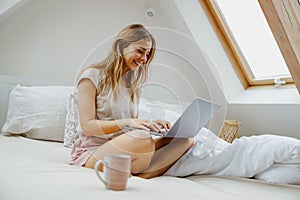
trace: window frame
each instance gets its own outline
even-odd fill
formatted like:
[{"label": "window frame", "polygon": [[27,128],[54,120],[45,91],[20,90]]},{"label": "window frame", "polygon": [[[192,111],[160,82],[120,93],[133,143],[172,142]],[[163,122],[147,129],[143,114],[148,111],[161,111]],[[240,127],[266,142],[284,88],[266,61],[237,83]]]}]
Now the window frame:
[{"label": "window frame", "polygon": [[258,0],[273,34],[279,47],[282,54],[293,79],[295,85],[297,89],[300,95],[300,43],[299,39],[300,31],[300,4],[299,0]]},{"label": "window frame", "polygon": [[[217,35],[222,45],[233,65],[234,70],[236,73],[241,83],[245,89],[251,86],[274,85],[274,78],[266,79],[255,79],[253,74],[239,46],[236,41],[219,8],[215,0],[198,0],[202,6]],[[270,18],[266,15],[265,11],[269,9],[269,5],[268,7],[265,6],[265,2],[277,1],[275,0],[258,0],[266,17],[268,23],[275,38],[281,52],[287,65],[291,63],[286,61],[286,55],[282,52],[283,50],[275,35],[273,29],[272,31],[272,26],[277,26],[277,23],[280,23],[282,26],[281,21],[273,22],[273,25],[270,24]],[[288,65],[288,68],[293,78],[288,77],[284,77],[280,79],[283,80],[287,83],[296,83],[295,79],[294,74]],[[277,14],[276,10],[269,10],[268,13]],[[299,86],[296,85],[300,92],[300,79],[299,81]],[[300,66],[299,68],[299,79],[300,77]],[[271,15],[271,20],[273,17]]]}]

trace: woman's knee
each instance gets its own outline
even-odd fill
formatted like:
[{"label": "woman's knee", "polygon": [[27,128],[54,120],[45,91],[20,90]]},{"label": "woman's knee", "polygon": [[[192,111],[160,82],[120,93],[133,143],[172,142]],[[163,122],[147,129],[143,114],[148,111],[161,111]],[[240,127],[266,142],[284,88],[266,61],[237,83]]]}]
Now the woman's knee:
[{"label": "woman's knee", "polygon": [[127,133],[127,135],[130,139],[132,143],[132,148],[134,148],[134,152],[132,155],[132,165],[131,170],[133,174],[140,173],[147,169],[148,168],[150,164],[155,151],[155,145],[153,140],[150,134],[146,131],[142,131],[138,130]]},{"label": "woman's knee", "polygon": [[151,136],[147,131],[140,130],[137,130],[126,133],[126,135],[130,138],[132,145],[132,147],[135,148],[135,152],[138,153],[143,153],[154,152],[155,150],[155,145],[154,141]]}]

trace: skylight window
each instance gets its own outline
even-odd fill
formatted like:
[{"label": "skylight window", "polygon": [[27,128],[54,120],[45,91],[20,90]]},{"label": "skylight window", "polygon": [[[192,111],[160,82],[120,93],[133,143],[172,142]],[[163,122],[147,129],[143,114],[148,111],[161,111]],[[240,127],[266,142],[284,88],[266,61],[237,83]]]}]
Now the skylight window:
[{"label": "skylight window", "polygon": [[220,13],[225,20],[226,23],[229,28],[232,35],[237,44],[240,49],[241,53],[245,60],[244,61],[250,72],[248,75],[250,79],[257,80],[274,78],[279,77],[290,77],[290,73],[287,67],[283,57],[275,40],[259,4],[257,0],[244,0],[240,1],[234,0],[216,0],[216,4],[219,8]]},{"label": "skylight window", "polygon": [[292,83],[297,87],[299,94],[300,92],[300,48],[298,47],[300,30],[300,7],[297,1],[291,0],[243,0],[239,1],[235,0],[199,0],[203,7],[226,52],[232,63],[238,77],[245,89],[250,86],[265,85],[274,85],[277,87],[283,84]]}]

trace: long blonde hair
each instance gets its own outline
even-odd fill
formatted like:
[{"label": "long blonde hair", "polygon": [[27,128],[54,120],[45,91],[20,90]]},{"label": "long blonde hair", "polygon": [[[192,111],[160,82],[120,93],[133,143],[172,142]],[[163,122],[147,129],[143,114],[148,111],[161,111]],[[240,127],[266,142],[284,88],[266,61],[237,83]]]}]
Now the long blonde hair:
[{"label": "long blonde hair", "polygon": [[123,74],[123,66],[124,62],[123,57],[123,50],[129,45],[134,42],[144,39],[152,43],[152,46],[147,57],[147,62],[144,64],[136,71],[129,70],[127,73],[126,78],[130,86],[130,93],[131,101],[134,103],[135,97],[140,98],[140,88],[145,81],[147,80],[148,76],[148,69],[151,62],[154,56],[156,48],[156,43],[154,38],[150,32],[141,24],[132,24],[122,29],[116,36],[112,45],[112,49],[108,56],[102,61],[98,63],[92,65],[82,70],[83,71],[89,68],[104,69],[99,71],[99,76],[101,76],[97,89],[97,96],[100,92],[104,91],[108,92],[111,88],[114,93],[114,99],[117,99],[119,94],[118,84]]}]

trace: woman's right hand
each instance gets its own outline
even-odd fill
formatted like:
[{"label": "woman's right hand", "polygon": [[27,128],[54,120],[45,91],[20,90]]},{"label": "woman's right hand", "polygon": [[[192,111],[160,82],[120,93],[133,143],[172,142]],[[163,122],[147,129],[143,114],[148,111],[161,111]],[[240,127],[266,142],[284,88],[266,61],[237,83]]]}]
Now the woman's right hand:
[{"label": "woman's right hand", "polygon": [[150,128],[148,128],[151,123],[151,120],[145,119],[135,119],[129,118],[127,119],[121,119],[122,121],[123,127],[127,126],[135,128],[144,129],[142,130],[150,131]]}]

